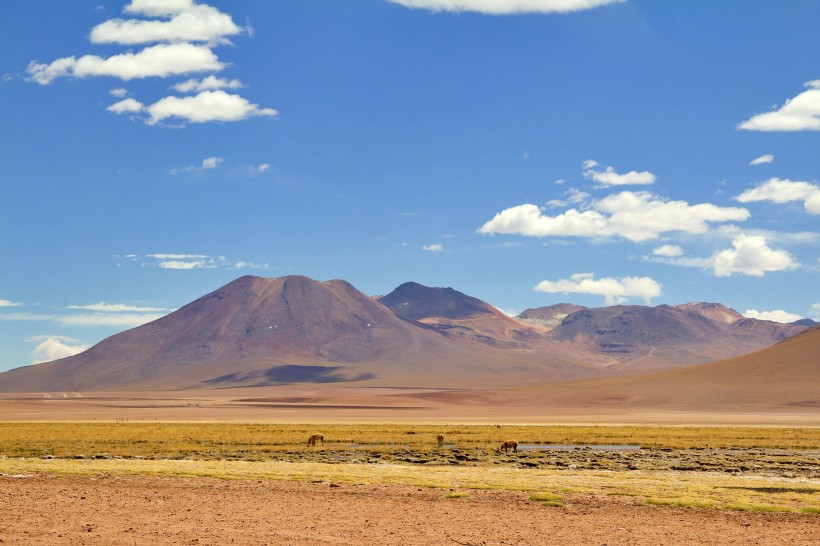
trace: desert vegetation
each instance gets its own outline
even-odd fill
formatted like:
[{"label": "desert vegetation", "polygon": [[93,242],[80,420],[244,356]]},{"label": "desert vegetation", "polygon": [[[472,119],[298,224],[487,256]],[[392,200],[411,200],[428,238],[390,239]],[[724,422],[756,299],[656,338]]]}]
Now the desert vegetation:
[{"label": "desert vegetation", "polygon": [[[598,426],[395,425],[333,424],[318,425],[231,423],[114,422],[53,423],[0,423],[0,474],[15,475],[30,473],[75,474],[121,474],[171,476],[203,476],[227,479],[261,479],[358,484],[390,483],[442,488],[458,492],[473,489],[497,489],[530,492],[529,500],[554,507],[562,506],[567,496],[588,494],[639,497],[645,504],[755,511],[799,511],[814,515],[820,511],[820,428]],[[519,439],[519,452],[500,458],[494,453],[502,439],[513,434]],[[540,448],[568,444],[586,446],[641,445],[640,449]],[[307,448],[304,441],[318,428],[324,431],[325,445]],[[439,449],[436,435],[447,434],[448,446]]]}]

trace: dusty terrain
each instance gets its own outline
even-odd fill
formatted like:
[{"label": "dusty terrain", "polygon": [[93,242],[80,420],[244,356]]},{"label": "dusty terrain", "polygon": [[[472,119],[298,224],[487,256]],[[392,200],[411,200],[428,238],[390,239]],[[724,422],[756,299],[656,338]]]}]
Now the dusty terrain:
[{"label": "dusty terrain", "polygon": [[302,483],[261,480],[241,481],[172,477],[20,475],[0,477],[0,544],[102,544],[109,545],[164,544],[588,544],[600,545],[641,544],[718,544],[801,545],[818,544],[820,517],[806,514],[719,511],[643,505],[633,497],[609,497],[593,494],[569,494],[561,507],[551,507],[529,500],[529,492],[465,490],[467,497],[445,498],[450,491],[401,485],[342,485],[324,482]]}]

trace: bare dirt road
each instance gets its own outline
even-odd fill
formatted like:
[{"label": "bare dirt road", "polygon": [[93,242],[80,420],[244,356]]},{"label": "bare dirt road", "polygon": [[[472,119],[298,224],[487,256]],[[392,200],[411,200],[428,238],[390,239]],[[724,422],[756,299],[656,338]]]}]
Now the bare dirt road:
[{"label": "bare dirt road", "polygon": [[[663,544],[780,545],[820,545],[820,516],[810,514],[742,512],[643,505],[637,498],[568,493],[562,507],[548,507],[529,500],[528,492],[473,490],[454,491],[398,485],[339,485],[326,482],[304,483],[263,480],[222,480],[206,478],[123,476],[64,476],[35,474],[0,477],[0,544],[31,545],[35,544],[108,545],[179,544],[215,545],[232,544],[286,544],[485,545],[504,544],[527,545],[659,545]],[[461,498],[445,498],[451,493],[467,493]]]}]

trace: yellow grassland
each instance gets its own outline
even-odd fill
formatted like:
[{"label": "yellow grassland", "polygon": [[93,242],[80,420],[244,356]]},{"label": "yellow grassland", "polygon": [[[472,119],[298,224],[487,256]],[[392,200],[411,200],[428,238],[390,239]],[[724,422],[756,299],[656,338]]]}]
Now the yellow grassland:
[{"label": "yellow grassland", "polygon": [[713,427],[530,425],[425,425],[329,424],[325,425],[153,422],[134,421],[106,422],[0,422],[0,456],[15,457],[69,457],[99,453],[125,457],[217,459],[257,459],[270,453],[304,448],[309,436],[315,432],[324,432],[327,447],[393,450],[407,448],[425,451],[436,449],[436,434],[443,433],[447,447],[494,449],[502,439],[515,438],[520,444],[623,445],[639,445],[645,448],[753,448],[820,449],[820,428],[740,427]]}]

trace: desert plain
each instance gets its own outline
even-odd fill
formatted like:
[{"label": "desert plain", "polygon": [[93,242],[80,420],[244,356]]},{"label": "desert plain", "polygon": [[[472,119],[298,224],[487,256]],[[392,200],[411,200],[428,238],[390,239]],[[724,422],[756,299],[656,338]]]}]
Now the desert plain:
[{"label": "desert plain", "polygon": [[[282,386],[204,391],[16,393],[0,394],[0,540],[4,544],[783,544],[817,544],[820,533],[820,433],[815,408],[798,406],[754,412],[747,407],[657,408],[612,401],[595,404],[520,390],[512,391],[323,386]],[[519,441],[519,452],[496,453],[499,442],[512,437]],[[324,431],[325,445],[305,446],[308,435]],[[443,446],[437,446],[437,433],[445,434]]]}]

